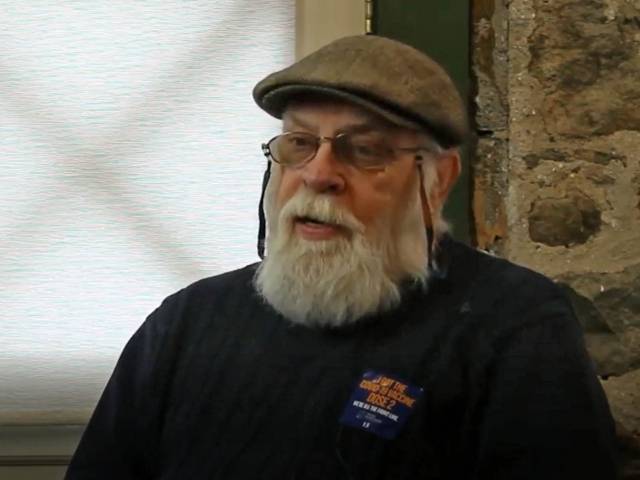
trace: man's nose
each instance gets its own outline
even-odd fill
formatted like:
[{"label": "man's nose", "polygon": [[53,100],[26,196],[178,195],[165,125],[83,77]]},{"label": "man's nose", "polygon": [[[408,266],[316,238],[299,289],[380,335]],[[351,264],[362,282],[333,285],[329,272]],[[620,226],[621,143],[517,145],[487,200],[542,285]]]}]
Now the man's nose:
[{"label": "man's nose", "polygon": [[339,194],[345,189],[344,172],[344,166],[335,155],[333,145],[329,140],[321,143],[316,154],[302,169],[302,178],[306,186],[317,193]]}]

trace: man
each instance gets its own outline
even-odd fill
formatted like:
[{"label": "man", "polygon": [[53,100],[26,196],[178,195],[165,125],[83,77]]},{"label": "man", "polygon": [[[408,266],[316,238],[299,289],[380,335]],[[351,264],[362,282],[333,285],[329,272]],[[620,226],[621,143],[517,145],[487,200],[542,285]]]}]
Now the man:
[{"label": "man", "polygon": [[428,57],[406,45],[373,35],[342,38],[257,84],[253,97],[268,113],[283,119],[283,132],[262,146],[270,165],[265,176],[264,207],[267,223],[266,256],[262,263],[200,281],[167,298],[147,319],[126,347],[89,424],[68,471],[67,479],[404,479],[614,479],[614,428],[607,404],[586,353],[579,326],[568,303],[553,283],[540,275],[458,244],[447,235],[441,208],[461,169],[458,148],[467,134],[464,105],[447,74]]}]

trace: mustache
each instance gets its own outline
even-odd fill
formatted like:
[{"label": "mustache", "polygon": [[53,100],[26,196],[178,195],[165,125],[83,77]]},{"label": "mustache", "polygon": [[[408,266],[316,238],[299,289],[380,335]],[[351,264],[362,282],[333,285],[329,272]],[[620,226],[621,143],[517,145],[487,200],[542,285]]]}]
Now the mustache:
[{"label": "mustache", "polygon": [[336,225],[344,228],[356,233],[364,234],[365,226],[350,212],[346,208],[336,205],[332,199],[325,195],[314,193],[306,189],[301,189],[292,197],[287,202],[283,207],[279,215],[279,220],[285,224],[292,224],[297,218],[309,218],[324,223]]}]

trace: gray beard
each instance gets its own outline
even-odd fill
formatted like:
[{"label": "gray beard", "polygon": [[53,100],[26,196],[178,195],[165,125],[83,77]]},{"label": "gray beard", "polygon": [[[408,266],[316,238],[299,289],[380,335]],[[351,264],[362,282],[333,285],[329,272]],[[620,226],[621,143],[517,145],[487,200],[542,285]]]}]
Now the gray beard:
[{"label": "gray beard", "polygon": [[[324,326],[335,327],[351,324],[369,315],[382,312],[398,305],[401,300],[400,282],[410,280],[425,286],[428,276],[426,239],[418,193],[401,220],[393,224],[387,219],[382,219],[375,228],[375,235],[365,235],[364,227],[349,213],[337,209],[327,197],[302,190],[287,202],[277,217],[277,223],[270,223],[267,245],[267,256],[257,270],[254,280],[255,287],[268,304],[293,323],[311,326]],[[346,226],[353,235],[323,241],[308,241],[297,236],[293,230],[293,217],[309,215]],[[375,243],[368,238],[376,238]]]}]

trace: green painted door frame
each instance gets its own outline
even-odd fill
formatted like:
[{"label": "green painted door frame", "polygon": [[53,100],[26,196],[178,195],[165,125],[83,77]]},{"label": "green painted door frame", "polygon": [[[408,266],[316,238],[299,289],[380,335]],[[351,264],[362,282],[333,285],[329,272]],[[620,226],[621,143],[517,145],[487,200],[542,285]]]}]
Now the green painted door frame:
[{"label": "green painted door frame", "polygon": [[[426,53],[444,66],[458,86],[463,97],[468,100],[470,93],[470,13],[469,0],[373,0],[373,16],[372,27],[373,33],[396,39],[413,46]],[[445,216],[452,224],[454,237],[468,243],[471,237],[470,204],[469,150],[466,145],[463,149],[463,167],[461,176],[450,196],[445,209]]]}]

